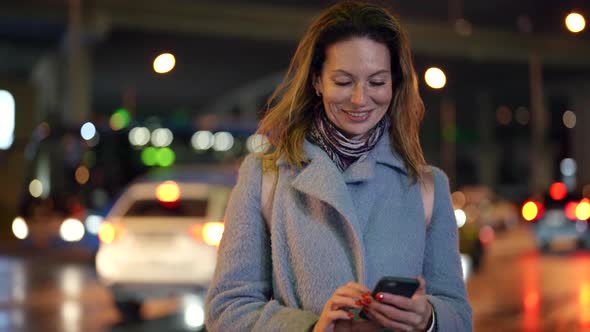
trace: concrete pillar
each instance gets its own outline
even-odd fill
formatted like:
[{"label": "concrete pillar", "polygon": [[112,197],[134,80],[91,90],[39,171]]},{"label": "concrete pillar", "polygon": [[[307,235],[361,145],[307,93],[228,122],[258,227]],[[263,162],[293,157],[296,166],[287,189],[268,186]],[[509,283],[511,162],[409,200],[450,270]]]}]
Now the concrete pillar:
[{"label": "concrete pillar", "polygon": [[451,182],[451,184],[456,183],[456,108],[455,101],[450,97],[442,97],[440,104],[440,121],[442,138],[441,143],[441,161],[442,167],[448,176]]},{"label": "concrete pillar", "polygon": [[479,115],[478,129],[480,137],[480,142],[478,154],[479,160],[479,168],[480,180],[482,184],[487,186],[496,190],[498,167],[498,149],[494,137],[494,131],[496,122],[493,102],[491,93],[487,90],[479,90],[476,94],[476,110]]},{"label": "concrete pillar", "polygon": [[531,53],[529,61],[529,81],[530,87],[531,123],[532,128],[531,133],[531,150],[529,192],[535,194],[539,194],[543,193],[551,182],[551,154],[548,153],[546,139],[548,115],[545,107],[543,87],[542,64],[540,57]]}]

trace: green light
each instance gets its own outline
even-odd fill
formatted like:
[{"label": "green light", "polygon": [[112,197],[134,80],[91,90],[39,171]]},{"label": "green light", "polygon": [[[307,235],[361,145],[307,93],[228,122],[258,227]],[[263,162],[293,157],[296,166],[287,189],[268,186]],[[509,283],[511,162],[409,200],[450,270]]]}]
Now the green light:
[{"label": "green light", "polygon": [[123,108],[118,108],[112,115],[110,119],[110,124],[112,129],[115,130],[119,130],[129,125],[131,118],[130,114],[127,110]]},{"label": "green light", "polygon": [[159,149],[157,152],[157,163],[162,167],[166,167],[170,166],[174,163],[175,159],[175,155],[174,151],[167,147],[166,147]]},{"label": "green light", "polygon": [[155,166],[158,159],[158,151],[156,148],[152,147],[147,147],[149,148],[144,149],[141,154],[141,158],[145,166]]},{"label": "green light", "polygon": [[96,153],[93,151],[86,151],[83,155],[83,163],[90,168],[94,167],[96,163]]}]

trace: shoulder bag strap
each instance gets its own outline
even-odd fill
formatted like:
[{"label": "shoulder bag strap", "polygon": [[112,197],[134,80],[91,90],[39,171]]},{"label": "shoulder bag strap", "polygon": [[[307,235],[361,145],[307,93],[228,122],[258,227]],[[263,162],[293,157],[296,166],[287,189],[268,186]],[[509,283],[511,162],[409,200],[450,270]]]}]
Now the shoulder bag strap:
[{"label": "shoulder bag strap", "polygon": [[424,212],[426,225],[429,226],[432,218],[434,201],[434,178],[432,170],[428,167],[423,173],[422,178],[420,182],[421,186],[421,190]]}]

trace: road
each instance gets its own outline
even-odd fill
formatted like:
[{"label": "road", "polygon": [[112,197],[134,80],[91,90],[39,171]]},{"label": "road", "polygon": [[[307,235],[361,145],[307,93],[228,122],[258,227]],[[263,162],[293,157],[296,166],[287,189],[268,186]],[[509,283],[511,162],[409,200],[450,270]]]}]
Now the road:
[{"label": "road", "polygon": [[[582,252],[542,255],[535,250],[532,238],[526,228],[517,228],[497,236],[488,249],[482,270],[471,277],[467,284],[470,300],[473,306],[475,331],[509,332],[514,331],[536,332],[541,331],[590,331],[590,253]],[[109,293],[97,280],[91,260],[78,258],[63,259],[56,255],[40,256],[13,254],[0,256],[0,332],[29,331],[91,332],[96,331],[191,331],[185,319],[185,302],[177,299],[162,299],[148,302],[142,310],[144,321],[137,323],[122,323]]]}]

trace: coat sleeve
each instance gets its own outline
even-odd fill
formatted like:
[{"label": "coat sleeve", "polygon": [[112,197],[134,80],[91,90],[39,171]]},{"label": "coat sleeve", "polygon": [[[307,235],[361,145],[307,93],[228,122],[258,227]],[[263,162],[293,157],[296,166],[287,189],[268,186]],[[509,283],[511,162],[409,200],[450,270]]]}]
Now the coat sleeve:
[{"label": "coat sleeve", "polygon": [[466,290],[462,275],[462,270],[458,247],[458,231],[450,196],[448,177],[439,169],[432,166],[434,177],[435,195],[432,220],[427,232],[424,265],[424,276],[427,283],[427,289],[428,299],[432,304],[436,313],[436,332],[447,332],[472,331],[472,310],[467,298]]},{"label": "coat sleeve", "polygon": [[215,272],[206,297],[206,327],[208,331],[307,331],[311,329],[319,317],[312,312],[286,307],[273,298],[272,289],[272,274],[270,240],[260,208],[261,174],[261,162],[253,155],[249,155],[241,165],[236,186],[232,192],[225,215],[225,230],[220,244]]}]

